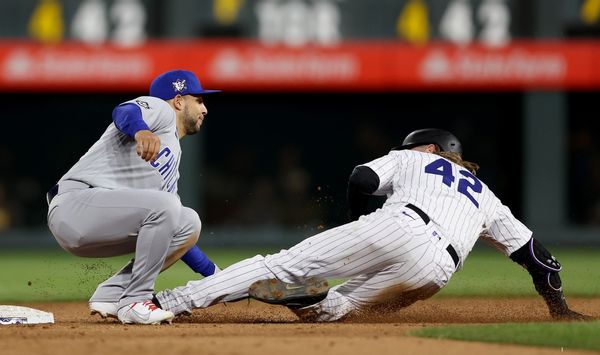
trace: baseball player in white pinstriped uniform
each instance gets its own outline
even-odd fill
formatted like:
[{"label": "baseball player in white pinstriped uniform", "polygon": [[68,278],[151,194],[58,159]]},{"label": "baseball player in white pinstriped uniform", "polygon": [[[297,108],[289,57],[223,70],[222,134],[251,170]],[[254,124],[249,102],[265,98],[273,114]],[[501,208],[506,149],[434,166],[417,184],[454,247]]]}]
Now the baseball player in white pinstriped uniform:
[{"label": "baseball player in white pinstriped uniform", "polygon": [[197,272],[212,274],[218,269],[195,245],[200,233],[201,223],[197,212],[182,205],[177,194],[178,171],[181,155],[180,138],[197,133],[207,113],[202,96],[216,90],[203,90],[196,76],[191,71],[177,70],[161,74],[151,83],[150,96],[142,96],[117,106],[113,112],[113,121],[101,137],[89,150],[59,181],[48,193],[47,198],[49,206],[48,219],[49,228],[62,248],[77,256],[92,257],[103,257],[135,253],[135,258],[116,274],[98,286],[90,301],[91,314],[114,317],[125,323],[155,324],[173,319],[174,315],[155,306],[151,301],[155,281],[160,271],[166,269],[181,257]]},{"label": "baseball player in white pinstriped uniform", "polygon": [[[532,238],[532,232],[514,217],[485,184],[474,176],[478,165],[462,160],[460,142],[449,132],[437,129],[424,129],[410,133],[401,146],[393,149],[389,154],[355,168],[349,180],[348,195],[352,222],[318,234],[274,255],[258,256],[239,262],[212,276],[199,281],[191,281],[185,286],[161,292],[155,297],[162,307],[176,314],[250,296],[269,303],[286,305],[304,320],[333,321],[352,313],[385,307],[386,310],[408,306],[418,300],[429,298],[446,285],[454,273],[460,268],[478,238],[486,239],[515,261],[526,267],[532,276],[536,288],[546,301],[552,317],[578,319],[586,317],[570,310],[565,302],[558,273],[561,267],[554,257],[538,242]],[[386,195],[387,200],[381,209],[368,214],[367,207],[369,195]],[[326,278],[350,278],[346,283],[327,289]]]}]

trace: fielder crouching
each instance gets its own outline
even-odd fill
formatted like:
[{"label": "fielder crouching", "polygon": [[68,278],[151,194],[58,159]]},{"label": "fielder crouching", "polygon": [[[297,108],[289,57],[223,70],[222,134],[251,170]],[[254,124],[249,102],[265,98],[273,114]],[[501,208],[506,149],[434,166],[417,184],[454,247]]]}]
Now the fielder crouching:
[{"label": "fielder crouching", "polygon": [[[399,147],[394,148],[386,155],[355,168],[349,179],[348,197],[352,222],[317,234],[286,250],[267,256],[259,255],[239,262],[212,276],[199,281],[190,281],[187,285],[158,293],[157,300],[163,308],[177,314],[223,302],[250,297],[269,303],[286,305],[305,321],[334,321],[355,313],[406,307],[417,301],[429,298],[443,288],[461,267],[475,243],[480,237],[526,268],[532,276],[535,287],[547,303],[553,318],[577,320],[590,318],[569,309],[564,297],[559,276],[560,264],[539,242],[532,238],[532,232],[513,216],[511,212],[475,174],[480,166],[462,159],[462,147],[458,139],[449,132],[438,129],[422,129],[410,133]],[[382,208],[369,213],[368,202],[371,195],[379,195],[388,197]],[[350,278],[343,284],[328,288],[327,278]]]},{"label": "fielder crouching", "polygon": [[202,96],[216,90],[204,90],[194,73],[184,70],[173,70],[160,75],[151,83],[149,96],[142,96],[118,105],[113,112],[113,121],[100,138],[58,182],[47,194],[49,228],[62,248],[77,256],[88,257],[105,257],[135,253],[134,259],[113,276],[98,286],[89,303],[92,314],[119,319],[122,323],[154,324],[171,321],[175,316],[172,312],[158,308],[152,301],[155,281],[159,273],[181,258],[195,271],[207,276],[219,270],[195,244],[200,236],[201,223],[197,212],[181,204],[177,191],[181,153],[180,139],[198,132],[207,112]]}]

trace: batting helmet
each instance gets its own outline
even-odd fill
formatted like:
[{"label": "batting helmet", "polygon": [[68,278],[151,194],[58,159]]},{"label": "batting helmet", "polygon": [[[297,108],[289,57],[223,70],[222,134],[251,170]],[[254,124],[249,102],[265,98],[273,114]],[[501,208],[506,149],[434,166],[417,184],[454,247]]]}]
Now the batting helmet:
[{"label": "batting helmet", "polygon": [[407,135],[401,146],[393,148],[393,150],[398,150],[409,149],[416,146],[430,144],[436,144],[442,151],[453,152],[462,155],[462,147],[460,141],[451,133],[441,129],[429,128],[427,129],[422,129],[414,131]]}]

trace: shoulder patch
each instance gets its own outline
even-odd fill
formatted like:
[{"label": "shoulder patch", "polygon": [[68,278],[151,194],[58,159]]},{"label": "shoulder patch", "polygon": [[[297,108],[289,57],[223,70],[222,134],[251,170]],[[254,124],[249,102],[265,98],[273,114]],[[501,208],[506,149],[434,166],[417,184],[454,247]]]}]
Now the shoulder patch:
[{"label": "shoulder patch", "polygon": [[140,106],[145,109],[150,109],[150,107],[148,103],[144,101],[140,100],[135,100],[136,103]]}]

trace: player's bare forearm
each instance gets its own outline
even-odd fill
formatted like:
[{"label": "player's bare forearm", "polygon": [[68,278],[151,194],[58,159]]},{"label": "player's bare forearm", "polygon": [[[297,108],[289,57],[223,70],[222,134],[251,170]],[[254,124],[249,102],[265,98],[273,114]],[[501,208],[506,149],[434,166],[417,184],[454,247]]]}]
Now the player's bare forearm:
[{"label": "player's bare forearm", "polygon": [[136,148],[137,154],[144,160],[153,162],[156,158],[160,150],[160,140],[158,136],[152,132],[148,130],[141,130],[135,133],[135,139],[137,143]]}]

